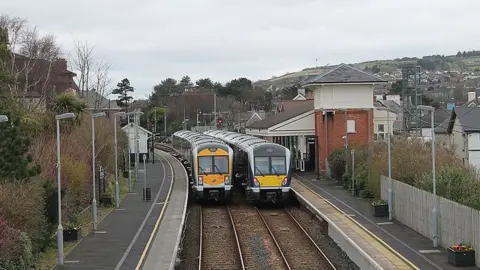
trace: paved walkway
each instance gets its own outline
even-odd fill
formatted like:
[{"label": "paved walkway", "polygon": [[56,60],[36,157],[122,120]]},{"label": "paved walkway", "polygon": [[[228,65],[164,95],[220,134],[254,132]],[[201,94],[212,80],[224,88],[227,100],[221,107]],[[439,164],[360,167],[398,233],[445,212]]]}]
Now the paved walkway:
[{"label": "paved walkway", "polygon": [[447,250],[441,247],[433,248],[432,241],[397,221],[389,222],[387,217],[374,217],[372,213],[372,207],[370,201],[359,197],[355,197],[349,192],[344,189],[335,181],[320,180],[316,181],[316,175],[306,173],[294,175],[295,178],[305,184],[320,195],[328,200],[357,221],[405,257],[416,265],[422,270],[433,269],[480,269],[475,267],[468,267],[458,268],[453,266],[448,263]]},{"label": "paved walkway", "polygon": [[[144,174],[139,172],[139,178],[132,188],[133,193],[129,194],[121,201],[119,209],[115,209],[98,225],[96,234],[92,232],[83,239],[66,257],[64,261],[64,266],[58,266],[57,269],[93,269],[97,270],[102,269],[135,269],[138,262],[163,207],[163,203],[166,197],[171,184],[172,174],[170,167],[164,158],[157,156],[156,160],[161,161],[154,164],[149,163],[146,167],[147,173],[147,183],[151,190],[151,202],[144,202],[142,194],[144,183]],[[140,168],[143,168],[143,164],[140,164]]]}]

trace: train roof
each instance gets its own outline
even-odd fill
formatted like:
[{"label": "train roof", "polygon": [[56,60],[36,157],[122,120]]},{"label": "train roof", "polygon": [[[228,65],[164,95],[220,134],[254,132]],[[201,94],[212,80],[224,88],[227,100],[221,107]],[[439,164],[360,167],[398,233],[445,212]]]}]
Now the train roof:
[{"label": "train roof", "polygon": [[223,141],[215,137],[200,133],[186,130],[182,130],[174,133],[173,135],[177,137],[182,138],[188,141],[192,144],[192,146],[198,147],[207,144],[218,144],[223,145],[228,147],[228,145]]},{"label": "train roof", "polygon": [[240,148],[245,151],[261,146],[266,145],[271,145],[273,144],[285,148],[285,147],[275,143],[271,143],[263,139],[257,138],[257,137],[245,134],[227,131],[221,130],[210,130],[203,133],[205,134],[223,140],[228,143],[236,146]]}]

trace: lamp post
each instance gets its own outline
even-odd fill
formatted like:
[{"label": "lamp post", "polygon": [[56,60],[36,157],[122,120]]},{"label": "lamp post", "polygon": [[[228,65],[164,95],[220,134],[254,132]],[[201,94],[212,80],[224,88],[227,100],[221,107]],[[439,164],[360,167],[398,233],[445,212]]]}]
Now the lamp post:
[{"label": "lamp post", "polygon": [[5,115],[0,115],[0,122],[7,122],[8,121],[8,117]]},{"label": "lamp post", "polygon": [[435,108],[431,106],[418,105],[417,109],[431,112],[431,132],[432,140],[431,138],[432,156],[432,175],[433,189],[434,203],[432,211],[433,213],[433,246],[436,247],[438,246],[438,216],[437,206],[436,183],[436,178],[435,171],[436,167],[435,162],[435,138],[434,127],[435,129],[434,122],[434,114]]},{"label": "lamp post", "polygon": [[167,137],[167,119],[166,114],[167,116],[167,110],[165,109],[169,107],[165,106],[164,107],[164,132],[165,136],[164,140],[166,141]]},{"label": "lamp post", "polygon": [[114,114],[114,148],[115,174],[115,192],[116,208],[120,207],[119,206],[119,202],[120,198],[119,192],[118,173],[118,156],[117,151],[118,146],[117,133],[117,116],[125,116],[125,112],[118,112]]},{"label": "lamp post", "polygon": [[97,229],[97,214],[96,195],[96,188],[95,161],[96,156],[95,151],[95,119],[100,117],[104,117],[106,116],[105,112],[99,112],[101,113],[96,113],[92,114],[92,177],[93,189],[92,210],[92,214],[93,230],[96,231]]},{"label": "lamp post", "polygon": [[392,187],[391,168],[391,127],[392,123],[390,121],[390,111],[391,110],[386,107],[378,107],[377,110],[381,111],[385,111],[387,112],[388,138],[388,176],[389,180],[388,197],[389,216],[389,220],[393,220],[393,191]]},{"label": "lamp post", "polygon": [[[57,139],[57,187],[58,203],[57,201],[58,207],[58,217],[57,240],[58,264],[59,265],[63,265],[63,232],[61,212],[61,166],[60,143],[60,120],[65,119],[74,118],[76,114],[72,113],[63,113],[65,114],[56,115]],[[4,122],[8,120],[8,118],[4,118],[0,114],[0,122]]]}]

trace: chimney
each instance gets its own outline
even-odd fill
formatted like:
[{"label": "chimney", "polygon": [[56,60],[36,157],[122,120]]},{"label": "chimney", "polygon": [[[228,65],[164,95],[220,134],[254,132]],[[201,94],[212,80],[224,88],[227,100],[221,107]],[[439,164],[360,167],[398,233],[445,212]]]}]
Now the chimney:
[{"label": "chimney", "polygon": [[373,98],[373,103],[376,103],[377,99],[376,95],[374,95]]},{"label": "chimney", "polygon": [[305,89],[303,88],[298,88],[297,92],[298,90],[298,94],[302,95],[302,96],[306,97],[305,93]]},{"label": "chimney", "polygon": [[307,92],[305,97],[306,97],[307,100],[313,100],[314,99],[313,94],[313,93],[314,92],[311,91]]},{"label": "chimney", "polygon": [[475,100],[476,94],[476,92],[468,92],[468,102],[473,101],[471,100]]}]

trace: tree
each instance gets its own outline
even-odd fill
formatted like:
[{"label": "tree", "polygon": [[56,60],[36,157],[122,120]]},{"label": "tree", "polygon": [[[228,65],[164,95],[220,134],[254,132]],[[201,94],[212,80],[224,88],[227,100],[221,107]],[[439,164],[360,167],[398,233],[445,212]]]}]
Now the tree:
[{"label": "tree", "polygon": [[74,41],[75,54],[72,61],[73,65],[72,64],[73,69],[77,74],[76,81],[80,91],[80,96],[83,97],[87,96],[88,98],[89,87],[90,71],[93,67],[94,63],[93,54],[92,56],[93,51],[93,47],[89,47],[87,43],[83,43],[79,41]]},{"label": "tree", "polygon": [[24,181],[31,177],[40,174],[40,167],[37,165],[32,165],[31,163],[33,159],[28,153],[29,152],[30,140],[22,129],[20,122],[20,117],[13,113],[8,112],[9,122],[0,123],[0,179],[7,181]]},{"label": "tree", "polygon": [[198,80],[197,79],[196,84],[197,86],[204,89],[214,89],[214,84],[210,78],[202,78]]},{"label": "tree", "polygon": [[117,88],[112,91],[112,94],[118,95],[117,103],[119,107],[124,107],[127,112],[128,110],[128,106],[129,102],[134,98],[128,94],[131,92],[134,92],[134,89],[130,84],[129,80],[125,77],[122,81],[117,84]]},{"label": "tree", "polygon": [[193,86],[193,85],[189,76],[187,75],[185,75],[185,77],[184,75],[180,81],[180,85],[181,84],[185,87],[189,87]]},{"label": "tree", "polygon": [[77,121],[77,123],[81,121],[87,107],[86,103],[82,100],[78,99],[75,94],[67,92],[60,94],[56,96],[54,106],[54,110],[57,115],[69,112],[75,113],[75,117]]},{"label": "tree", "polygon": [[10,72],[9,71],[6,67],[7,66],[8,66],[11,60],[11,56],[8,47],[9,40],[8,39],[8,33],[7,29],[3,28],[0,28],[0,93],[3,93],[5,89],[9,85],[13,83],[14,82]]},{"label": "tree", "polygon": [[296,84],[288,87],[284,87],[281,91],[281,98],[285,100],[291,100],[297,96],[298,94],[298,90],[300,86],[301,85]]}]

